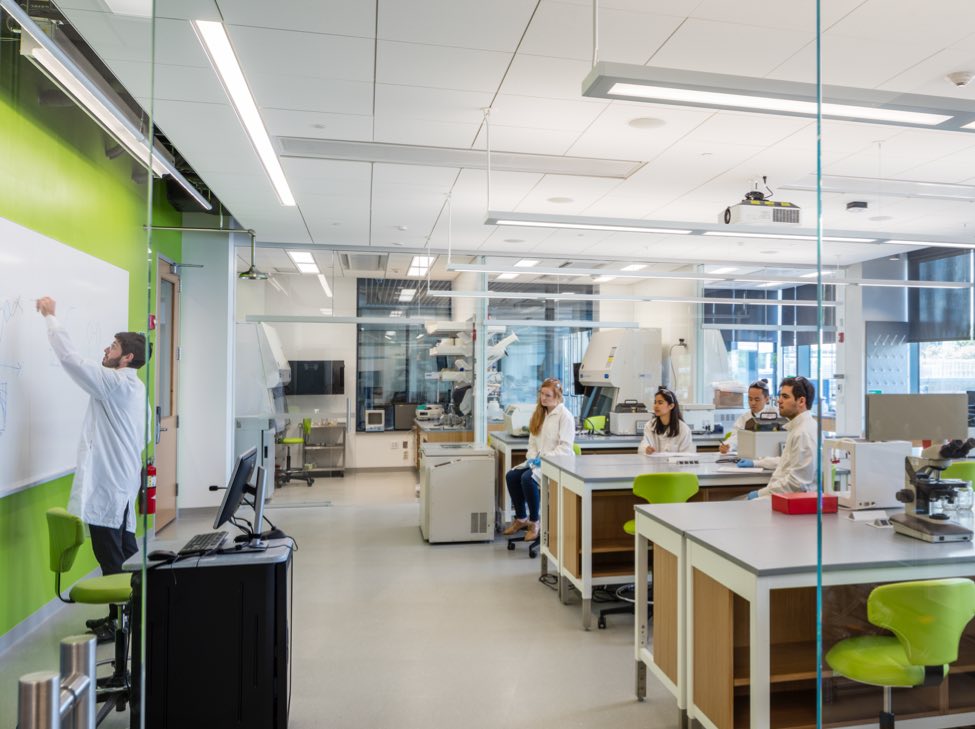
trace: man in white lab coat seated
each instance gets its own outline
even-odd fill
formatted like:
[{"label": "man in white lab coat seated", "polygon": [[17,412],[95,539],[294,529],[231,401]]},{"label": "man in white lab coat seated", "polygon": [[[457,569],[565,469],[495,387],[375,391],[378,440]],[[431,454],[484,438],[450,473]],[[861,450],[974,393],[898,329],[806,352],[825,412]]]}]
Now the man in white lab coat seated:
[{"label": "man in white lab coat seated", "polygon": [[801,376],[783,378],[779,388],[778,405],[780,414],[790,420],[784,427],[788,432],[782,455],[778,457],[768,457],[755,460],[741,459],[737,466],[746,468],[755,466],[774,471],[768,485],[761,489],[751,492],[747,495],[748,500],[776,493],[801,492],[814,489],[816,478],[816,452],[818,439],[817,424],[810,411],[812,404],[815,400],[815,388],[812,382]]},{"label": "man in white lab coat seated", "polygon": [[[55,317],[56,302],[47,296],[37,300],[36,309],[45,317],[50,344],[68,377],[90,396],[82,427],[77,462],[67,510],[88,524],[93,551],[104,575],[121,573],[123,562],[138,551],[135,535],[135,517],[133,503],[141,484],[142,456],[145,440],[146,391],[136,372],[146,362],[146,340],[143,334],[135,332],[119,332],[105,351],[101,362],[85,359],[76,350],[68,334]],[[88,626],[101,642],[113,640],[116,615],[111,614],[106,618],[88,621]]]}]

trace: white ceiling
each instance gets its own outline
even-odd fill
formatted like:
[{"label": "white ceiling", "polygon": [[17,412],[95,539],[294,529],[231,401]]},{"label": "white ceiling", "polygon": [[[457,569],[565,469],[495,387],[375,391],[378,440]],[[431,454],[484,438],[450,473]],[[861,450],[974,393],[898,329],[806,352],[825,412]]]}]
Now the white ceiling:
[{"label": "white ceiling", "polygon": [[[113,15],[103,0],[60,0],[59,7],[137,99],[153,108],[157,124],[245,227],[256,229],[258,242],[368,246],[432,247],[466,252],[509,252],[549,257],[594,256],[632,260],[743,261],[773,259],[778,263],[815,264],[816,246],[807,243],[670,237],[557,230],[499,229],[483,224],[488,198],[484,171],[287,158],[281,162],[299,205],[282,208],[189,23],[190,19],[223,19],[271,136],[290,136],[482,149],[487,144],[482,109],[490,106],[491,144],[496,150],[643,161],[644,165],[626,180],[495,171],[490,189],[492,209],[538,213],[713,222],[724,207],[738,201],[754,180],[766,174],[773,189],[816,172],[816,124],[803,119],[581,98],[580,87],[591,60],[592,14],[589,0],[258,0],[156,0],[155,26],[146,19]],[[754,0],[745,6],[721,0],[600,0],[600,57],[604,60],[809,82],[815,79],[814,3],[807,0]],[[950,71],[975,70],[975,4],[967,0],[928,0],[921,16],[914,0],[831,0],[823,3],[824,83],[974,100],[975,84],[958,90],[942,79]],[[823,124],[823,166],[826,174],[962,183],[975,183],[975,135],[833,121]],[[868,196],[870,212],[855,217],[845,211],[845,202],[865,196],[833,193],[823,199],[826,228],[959,236],[970,234],[971,203]],[[880,246],[829,243],[823,253],[823,262],[836,266],[892,253]],[[813,193],[784,192],[776,196],[803,206],[805,226],[816,223]],[[638,116],[661,120],[653,129],[635,129],[627,123]],[[149,42],[155,31],[154,95],[150,83]],[[444,203],[451,194],[450,231]]]}]

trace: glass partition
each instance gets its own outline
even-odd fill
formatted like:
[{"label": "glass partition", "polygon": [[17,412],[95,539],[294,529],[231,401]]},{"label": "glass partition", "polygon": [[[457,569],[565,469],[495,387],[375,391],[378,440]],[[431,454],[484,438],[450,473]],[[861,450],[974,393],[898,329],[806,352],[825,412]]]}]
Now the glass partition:
[{"label": "glass partition", "polygon": [[[118,706],[132,713],[132,727],[142,726],[137,685],[141,666],[140,652],[129,650],[137,618],[130,599],[145,569],[146,542],[154,526],[145,494],[145,465],[155,457],[151,414],[158,400],[154,362],[144,343],[153,340],[149,314],[155,311],[154,257],[161,247],[146,231],[155,218],[178,219],[179,215],[166,200],[161,166],[152,163],[152,17],[148,10],[135,17],[69,3],[34,3],[5,0],[0,5],[0,437],[0,568],[7,586],[0,598],[0,725],[17,723],[17,678],[29,670],[59,671],[59,642],[72,636],[98,636],[97,658],[112,664],[99,667],[100,684],[111,683]],[[96,707],[103,716],[114,708],[103,696]],[[110,574],[114,590],[91,580]],[[75,603],[56,610],[58,593]],[[162,248],[178,251],[178,239]]]}]

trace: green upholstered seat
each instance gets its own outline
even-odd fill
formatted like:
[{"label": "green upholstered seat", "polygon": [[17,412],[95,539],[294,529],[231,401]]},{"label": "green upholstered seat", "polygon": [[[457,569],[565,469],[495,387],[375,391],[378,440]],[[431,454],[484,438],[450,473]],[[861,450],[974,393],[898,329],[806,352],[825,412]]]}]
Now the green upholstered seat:
[{"label": "green upholstered seat", "polygon": [[92,604],[103,604],[122,603],[128,601],[131,595],[131,575],[123,573],[119,574],[97,577],[81,581],[74,586],[69,593],[70,598],[77,603]]},{"label": "green upholstered seat", "polygon": [[[696,474],[690,473],[654,473],[640,475],[635,478],[633,484],[633,490],[634,494],[652,504],[675,503],[684,503],[698,492],[699,486]],[[632,535],[636,533],[635,519],[626,522],[623,527],[625,532]]]},{"label": "green upholstered seat", "polygon": [[58,596],[62,601],[90,604],[107,604],[128,602],[131,595],[130,575],[126,574],[104,576],[80,581],[70,589],[69,598],[65,599],[61,594],[60,582],[61,574],[70,570],[73,565],[78,552],[85,540],[84,528],[81,519],[71,514],[61,507],[55,507],[46,512],[49,530],[50,558],[50,568],[56,575],[55,587]]},{"label": "green upholstered seat", "polygon": [[279,442],[284,445],[298,445],[304,443],[304,437],[287,437],[285,438],[281,438]]},{"label": "green upholstered seat", "polygon": [[574,443],[572,447],[575,455],[581,455],[582,452],[580,444]]},{"label": "green upholstered seat", "polygon": [[837,674],[861,683],[885,687],[910,687],[922,685],[926,681],[925,667],[934,668],[933,674],[941,678],[948,673],[948,664],[957,661],[960,638],[966,626],[975,614],[975,583],[968,579],[953,578],[946,579],[898,583],[877,587],[870,594],[867,605],[868,619],[874,625],[891,631],[894,635],[872,635],[847,638],[834,645],[825,656],[826,663]]}]

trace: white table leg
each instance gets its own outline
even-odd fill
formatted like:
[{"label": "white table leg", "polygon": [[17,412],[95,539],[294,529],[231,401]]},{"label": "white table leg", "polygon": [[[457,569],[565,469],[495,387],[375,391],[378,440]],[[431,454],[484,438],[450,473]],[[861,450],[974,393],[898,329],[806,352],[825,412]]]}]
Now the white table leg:
[{"label": "white table leg", "polygon": [[640,652],[647,644],[648,628],[648,589],[647,576],[649,572],[648,556],[649,540],[638,532],[635,537],[635,601],[634,640],[636,667],[636,695],[639,700],[644,700],[646,695],[646,666],[640,658]]},{"label": "white table leg", "polygon": [[767,586],[760,579],[750,604],[750,726],[754,729],[762,729],[770,725],[770,595]]},{"label": "white table leg", "polygon": [[592,558],[592,491],[587,488],[581,499],[581,529],[582,607],[582,626],[586,630],[591,629],[592,615],[591,605],[592,591],[592,575],[593,571]]}]

